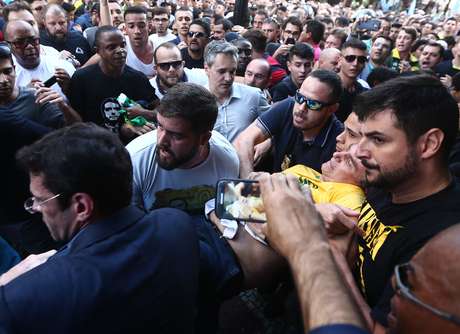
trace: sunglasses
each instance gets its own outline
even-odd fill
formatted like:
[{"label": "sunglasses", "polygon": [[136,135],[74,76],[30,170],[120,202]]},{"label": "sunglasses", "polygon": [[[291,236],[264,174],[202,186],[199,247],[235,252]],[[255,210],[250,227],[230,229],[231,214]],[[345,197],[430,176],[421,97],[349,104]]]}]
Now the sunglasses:
[{"label": "sunglasses", "polygon": [[178,61],[168,62],[162,63],[158,63],[156,64],[160,69],[164,71],[168,71],[169,70],[171,66],[176,70],[180,68],[182,66],[183,62],[182,60]]},{"label": "sunglasses", "polygon": [[368,58],[365,56],[347,55],[348,56],[344,56],[344,58],[348,63],[352,63],[353,62],[357,59],[359,63],[363,64],[367,62]]},{"label": "sunglasses", "polygon": [[394,273],[396,285],[395,287],[396,293],[407,299],[413,303],[419,306],[444,319],[456,324],[456,325],[460,326],[460,317],[447,313],[425,303],[416,297],[410,290],[410,285],[408,281],[408,271],[414,271],[413,267],[408,263],[404,263],[395,266]]},{"label": "sunglasses", "polygon": [[206,34],[202,32],[193,32],[189,31],[187,34],[188,37],[193,38],[202,38],[206,37]]},{"label": "sunglasses", "polygon": [[246,56],[250,56],[252,54],[252,50],[250,49],[238,49],[238,54],[244,54]]},{"label": "sunglasses", "polygon": [[316,111],[318,111],[325,107],[332,105],[336,103],[327,103],[312,99],[308,98],[303,95],[298,91],[297,91],[294,97],[295,102],[301,105],[304,103],[306,103],[308,109]]},{"label": "sunglasses", "polygon": [[12,45],[16,48],[24,48],[28,46],[30,44],[34,46],[35,46],[39,45],[40,41],[39,37],[25,37],[27,38],[23,38],[17,39],[13,41],[9,41],[10,44]]}]

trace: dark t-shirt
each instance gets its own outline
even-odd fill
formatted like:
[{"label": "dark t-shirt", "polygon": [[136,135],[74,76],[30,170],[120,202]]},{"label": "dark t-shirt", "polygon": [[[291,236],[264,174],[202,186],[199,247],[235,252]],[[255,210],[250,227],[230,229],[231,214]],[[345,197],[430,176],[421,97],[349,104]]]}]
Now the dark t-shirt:
[{"label": "dark t-shirt", "polygon": [[204,58],[202,57],[201,59],[197,60],[193,59],[189,54],[188,52],[188,48],[182,48],[181,51],[182,59],[183,59],[185,63],[185,67],[190,69],[195,68],[204,68]]},{"label": "dark t-shirt", "polygon": [[460,218],[460,185],[454,180],[448,187],[437,193],[412,203],[398,204],[391,203],[391,195],[383,191],[374,189],[366,194],[367,200],[363,205],[361,210],[358,225],[365,231],[365,236],[358,241],[358,255],[356,275],[357,281],[369,305],[372,309],[372,315],[376,321],[386,326],[387,322],[386,317],[390,310],[390,300],[394,293],[391,287],[390,279],[393,273],[395,265],[409,261],[418,250],[432,237],[441,231],[459,222]]},{"label": "dark t-shirt", "polygon": [[460,72],[460,68],[453,67],[452,60],[448,60],[448,61],[441,62],[441,63],[435,66],[434,70],[435,72],[439,77],[444,77],[442,76],[448,75],[452,77],[457,73]]},{"label": "dark t-shirt", "polygon": [[296,164],[304,164],[318,171],[321,171],[321,164],[329,160],[335,151],[336,145],[336,138],[343,130],[343,125],[333,114],[330,119],[325,125],[313,141],[304,141],[302,131],[293,126],[293,113],[294,99],[290,97],[282,101],[274,104],[269,110],[264,113],[257,119],[260,126],[273,140],[274,150],[274,171],[277,172]]},{"label": "dark t-shirt", "polygon": [[346,89],[342,89],[342,92],[340,100],[339,107],[336,113],[336,117],[342,122],[344,122],[352,111],[353,109],[353,103],[356,96],[365,91],[369,89],[363,87],[360,83],[356,81],[354,85],[354,91],[350,92]]},{"label": "dark t-shirt", "polygon": [[116,132],[122,120],[119,113],[121,107],[116,98],[122,93],[132,100],[139,102],[144,101],[140,104],[149,104],[156,99],[155,90],[150,84],[146,76],[142,73],[133,69],[126,65],[120,77],[116,78],[110,77],[104,74],[98,64],[94,64],[78,70],[74,74],[71,79],[69,100],[72,106],[81,116],[84,122],[93,122]]},{"label": "dark t-shirt", "polygon": [[59,41],[49,35],[45,30],[40,30],[40,43],[44,45],[52,47],[59,51],[63,51],[64,50],[68,51],[73,55],[74,55],[81,65],[84,65],[89,58],[93,55],[91,48],[88,42],[81,33],[74,31],[68,31],[66,39],[63,41]]},{"label": "dark t-shirt", "polygon": [[290,96],[293,97],[295,94],[298,88],[292,80],[291,76],[290,75],[286,77],[280,82],[275,86],[273,87],[271,91],[272,101],[275,102],[281,101]]}]

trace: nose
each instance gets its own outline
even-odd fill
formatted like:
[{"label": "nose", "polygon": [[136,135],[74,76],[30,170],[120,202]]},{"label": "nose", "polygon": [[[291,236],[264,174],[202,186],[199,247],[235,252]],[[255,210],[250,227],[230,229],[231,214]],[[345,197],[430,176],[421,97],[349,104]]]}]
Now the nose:
[{"label": "nose", "polygon": [[358,143],[356,149],[356,157],[360,159],[365,159],[369,158],[369,153],[367,147],[366,138],[363,136]]},{"label": "nose", "polygon": [[163,128],[159,127],[158,126],[157,133],[157,145],[160,146],[169,147],[169,142],[167,138],[166,132]]},{"label": "nose", "polygon": [[230,72],[225,72],[224,76],[224,80],[227,81],[232,81],[233,79],[233,74]]}]

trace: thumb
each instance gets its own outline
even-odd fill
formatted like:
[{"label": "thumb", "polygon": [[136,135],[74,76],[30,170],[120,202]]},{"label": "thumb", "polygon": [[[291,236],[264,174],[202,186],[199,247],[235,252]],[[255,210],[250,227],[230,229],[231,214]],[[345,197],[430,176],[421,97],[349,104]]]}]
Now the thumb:
[{"label": "thumb", "polygon": [[340,207],[342,211],[346,216],[351,217],[357,217],[355,218],[359,217],[360,213],[349,208],[345,207]]}]

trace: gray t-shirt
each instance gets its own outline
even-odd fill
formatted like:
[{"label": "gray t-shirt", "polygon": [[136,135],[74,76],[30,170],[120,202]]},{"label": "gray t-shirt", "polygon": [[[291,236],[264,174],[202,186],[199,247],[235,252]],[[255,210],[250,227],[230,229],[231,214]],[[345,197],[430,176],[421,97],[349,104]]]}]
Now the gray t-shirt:
[{"label": "gray t-shirt", "polygon": [[57,104],[51,103],[47,103],[40,105],[35,102],[35,90],[30,88],[19,87],[19,93],[17,97],[14,101],[7,105],[0,107],[0,112],[3,110],[8,110],[19,114],[30,120],[34,121],[42,125],[53,128],[58,128],[64,126],[64,118],[62,113]]}]

